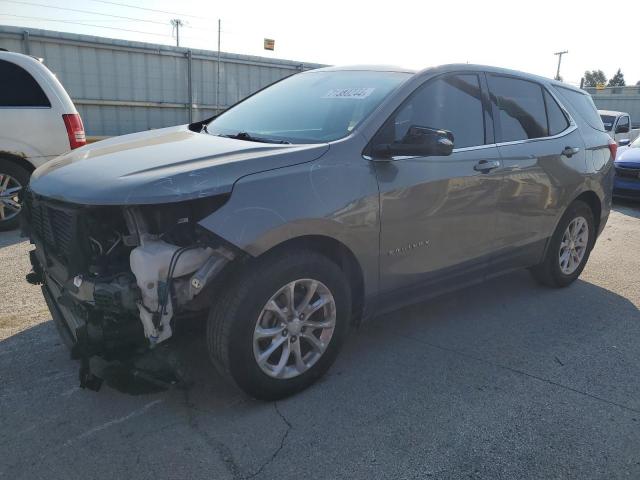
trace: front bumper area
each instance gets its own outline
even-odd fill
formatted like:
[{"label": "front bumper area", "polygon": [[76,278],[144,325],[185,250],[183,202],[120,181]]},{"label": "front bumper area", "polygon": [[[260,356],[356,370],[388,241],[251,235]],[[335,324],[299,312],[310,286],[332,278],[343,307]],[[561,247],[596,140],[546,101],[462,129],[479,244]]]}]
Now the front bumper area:
[{"label": "front bumper area", "polygon": [[[174,329],[182,329],[182,323],[191,319],[200,319],[208,310],[214,280],[235,254],[214,235],[198,226],[195,220],[203,213],[199,209],[212,206],[199,203],[178,204],[155,208],[129,207],[92,207],[70,204],[42,197],[27,191],[22,227],[23,235],[28,236],[36,248],[30,252],[32,270],[25,279],[32,284],[41,285],[43,294],[59,334],[71,351],[72,358],[81,360],[80,381],[82,387],[98,390],[102,382],[94,366],[95,360],[129,366],[136,371],[138,377],[149,377],[136,366],[138,360],[150,354],[159,357],[166,349],[161,347],[172,338]],[[168,378],[164,370],[161,377]]]},{"label": "front bumper area", "polygon": [[103,316],[102,312],[95,311],[65,293],[64,288],[53,278],[45,273],[36,273],[42,271],[33,252],[31,256],[35,274],[28,279],[33,283],[40,283],[43,295],[52,317],[55,326],[61,338],[70,351],[72,359],[80,360],[79,380],[81,387],[96,391],[101,387],[105,372],[115,365],[129,365],[132,375],[136,361],[147,354],[149,350],[145,342],[141,324],[135,317],[121,322],[113,322]]},{"label": "front bumper area", "polygon": [[[168,342],[160,348],[151,349],[144,335],[143,327],[135,312],[111,309],[109,302],[101,301],[95,294],[105,283],[85,281],[79,289],[74,284],[69,269],[53,255],[46,255],[47,247],[37,236],[32,235],[32,242],[36,248],[29,253],[32,270],[26,277],[28,282],[40,286],[55,326],[61,338],[70,351],[72,359],[79,360],[79,380],[81,388],[98,391],[104,382],[123,392],[136,394],[163,390],[179,385],[181,381],[175,362],[170,363],[172,344]],[[84,301],[87,287],[94,291],[90,296],[93,300]]]},{"label": "front bumper area", "polygon": [[[71,358],[80,361],[79,376],[80,387],[95,391],[100,389],[104,381],[114,388],[122,392],[136,394],[156,392],[179,386],[183,381],[180,371],[182,370],[173,353],[171,342],[153,350],[141,344],[137,346],[131,345],[129,339],[123,344],[118,345],[112,335],[110,344],[95,335],[95,329],[90,328],[86,321],[75,315],[71,309],[56,300],[60,295],[60,291],[54,284],[50,286],[45,283],[41,285],[44,298],[51,313],[53,322],[60,336],[71,353]],[[137,337],[142,336],[140,322],[135,322],[139,330]]]},{"label": "front bumper area", "polygon": [[616,170],[616,175],[614,180],[613,193],[614,197],[633,199],[640,200],[640,168],[618,167],[617,165]]},{"label": "front bumper area", "polygon": [[42,284],[42,292],[57,330],[66,346],[71,350],[71,357],[74,359],[81,359],[81,364],[79,375],[80,387],[98,391],[102,384],[102,378],[94,374],[91,370],[91,357],[86,325],[83,321],[80,326],[74,326],[79,321],[72,316],[65,317],[51,292],[47,286]]}]

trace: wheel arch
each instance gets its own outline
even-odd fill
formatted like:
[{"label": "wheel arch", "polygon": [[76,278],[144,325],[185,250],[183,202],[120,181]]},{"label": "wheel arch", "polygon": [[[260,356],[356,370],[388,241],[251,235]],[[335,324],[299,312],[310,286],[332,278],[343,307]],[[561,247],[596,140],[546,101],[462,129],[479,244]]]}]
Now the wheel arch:
[{"label": "wheel arch", "polygon": [[571,204],[577,201],[581,201],[585,203],[589,206],[592,211],[594,218],[595,227],[596,232],[599,232],[602,210],[602,202],[599,196],[592,190],[588,190],[579,194],[571,203]]},{"label": "wheel arch", "polygon": [[261,253],[259,257],[266,255],[277,255],[279,251],[294,249],[305,249],[314,251],[326,257],[338,265],[341,270],[345,273],[351,289],[352,305],[352,324],[358,326],[362,320],[364,308],[364,273],[359,261],[351,249],[346,245],[335,238],[322,235],[312,234],[295,237],[288,239]]},{"label": "wheel arch", "polygon": [[17,154],[13,152],[4,151],[0,150],[0,161],[6,161],[14,164],[20,167],[24,168],[31,174],[35,169],[35,167],[25,156]]},{"label": "wheel arch", "polygon": [[595,191],[591,190],[584,190],[572,199],[572,201],[568,203],[566,208],[556,217],[554,229],[549,237],[548,236],[541,259],[546,256],[552,238],[561,220],[567,211],[570,205],[571,205],[577,201],[581,201],[587,204],[593,213],[596,233],[599,232],[602,210],[602,201]]}]

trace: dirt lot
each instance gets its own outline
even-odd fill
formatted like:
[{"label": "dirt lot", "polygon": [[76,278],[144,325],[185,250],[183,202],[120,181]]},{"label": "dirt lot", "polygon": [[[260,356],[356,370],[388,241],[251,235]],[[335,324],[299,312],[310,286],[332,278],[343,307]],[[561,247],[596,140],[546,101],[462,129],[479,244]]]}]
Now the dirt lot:
[{"label": "dirt lot", "polygon": [[0,395],[0,477],[13,479],[214,478],[388,478],[392,479],[457,478],[517,479],[530,478],[640,478],[640,211],[640,206],[618,203],[581,279],[565,290],[539,288],[524,271],[496,279],[462,294],[457,293],[382,317],[355,332],[330,374],[313,388],[293,398],[272,404],[250,400],[222,381],[208,364],[201,338],[192,338],[178,349],[194,383],[187,389],[132,396],[105,387],[98,393],[78,389],[77,366],[59,340],[37,287],[25,283],[28,245],[12,233],[0,234]]}]

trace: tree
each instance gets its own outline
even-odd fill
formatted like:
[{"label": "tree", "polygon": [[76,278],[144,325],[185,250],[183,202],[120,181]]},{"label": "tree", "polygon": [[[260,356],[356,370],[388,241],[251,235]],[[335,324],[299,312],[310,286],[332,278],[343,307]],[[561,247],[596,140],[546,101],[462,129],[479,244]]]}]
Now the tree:
[{"label": "tree", "polygon": [[636,86],[640,86],[640,79],[637,83],[636,81]]},{"label": "tree", "polygon": [[584,87],[594,87],[598,84],[602,83],[603,85],[607,80],[605,75],[602,70],[594,70],[590,71],[585,71],[584,78]]},{"label": "tree", "polygon": [[625,82],[623,73],[622,73],[620,68],[619,68],[616,73],[611,79],[608,84],[609,87],[616,87],[618,86],[623,87],[626,85]]}]

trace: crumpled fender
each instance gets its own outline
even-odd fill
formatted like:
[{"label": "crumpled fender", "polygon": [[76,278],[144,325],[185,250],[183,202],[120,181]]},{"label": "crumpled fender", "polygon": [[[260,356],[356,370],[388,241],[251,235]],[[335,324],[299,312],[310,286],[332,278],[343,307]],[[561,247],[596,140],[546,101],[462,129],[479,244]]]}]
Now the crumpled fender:
[{"label": "crumpled fender", "polygon": [[364,159],[340,160],[340,156],[332,152],[320,160],[275,170],[249,175],[236,182],[229,200],[219,209],[201,221],[200,225],[253,256],[258,256],[287,240],[310,235],[328,237],[339,241],[357,255],[364,276],[366,293],[377,289],[379,242],[379,203],[377,182],[370,163]]}]

